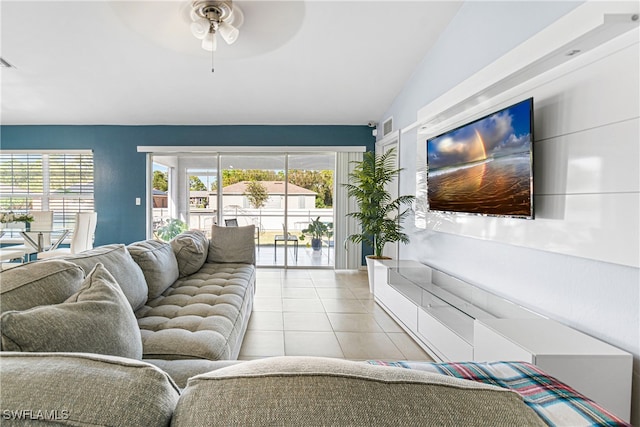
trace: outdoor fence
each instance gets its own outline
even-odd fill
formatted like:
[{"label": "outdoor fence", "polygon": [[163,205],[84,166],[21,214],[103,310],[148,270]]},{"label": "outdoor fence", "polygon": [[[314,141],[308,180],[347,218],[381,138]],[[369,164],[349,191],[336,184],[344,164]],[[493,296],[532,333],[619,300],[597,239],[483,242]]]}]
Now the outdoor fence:
[{"label": "outdoor fence", "polygon": [[[238,225],[242,226],[252,224],[259,228],[261,234],[274,234],[283,232],[285,220],[284,212],[280,209],[258,209],[234,207],[226,207],[223,212],[223,219],[237,219]],[[293,234],[298,234],[314,220],[319,217],[322,222],[334,223],[333,210],[329,209],[289,209],[287,217],[287,230]],[[188,220],[189,229],[198,229],[210,234],[211,225],[217,223],[217,214],[215,210],[199,208],[191,208]],[[168,208],[153,208],[154,230],[165,223],[170,218]]]}]

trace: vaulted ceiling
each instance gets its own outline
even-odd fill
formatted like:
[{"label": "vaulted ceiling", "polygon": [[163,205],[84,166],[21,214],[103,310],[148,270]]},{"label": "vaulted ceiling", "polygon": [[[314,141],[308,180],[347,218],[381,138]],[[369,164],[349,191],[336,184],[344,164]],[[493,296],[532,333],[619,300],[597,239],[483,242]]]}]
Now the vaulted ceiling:
[{"label": "vaulted ceiling", "polygon": [[1,124],[182,124],[189,125],[242,124],[363,124],[381,118],[415,68],[459,9],[461,1],[234,1],[245,15],[237,43],[230,46],[221,41],[213,57],[215,72],[211,73],[212,57],[191,34],[189,27],[189,1],[4,1],[0,2],[1,36],[1,57],[14,68],[1,68]]}]

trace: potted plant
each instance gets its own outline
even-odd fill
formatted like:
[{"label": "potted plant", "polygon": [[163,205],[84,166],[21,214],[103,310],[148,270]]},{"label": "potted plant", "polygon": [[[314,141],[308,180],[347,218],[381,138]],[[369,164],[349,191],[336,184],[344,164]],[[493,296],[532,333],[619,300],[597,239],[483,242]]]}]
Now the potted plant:
[{"label": "potted plant", "polygon": [[393,199],[386,186],[397,177],[402,169],[396,167],[395,147],[378,156],[373,152],[365,152],[362,161],[351,162],[356,165],[354,169],[349,175],[350,182],[344,185],[347,190],[349,197],[354,197],[359,211],[346,214],[358,220],[362,228],[360,233],[351,234],[348,239],[355,243],[365,243],[373,248],[374,254],[367,257],[370,289],[373,294],[373,264],[372,259],[389,259],[382,255],[385,244],[397,242],[408,243],[410,238],[403,232],[402,222],[410,213],[410,206],[416,197],[412,195],[404,195]]},{"label": "potted plant", "polygon": [[24,223],[26,232],[30,230],[31,221],[34,221],[34,217],[28,213],[24,214],[16,214],[12,211],[4,212],[0,213],[0,224],[20,223]]},{"label": "potted plant", "polygon": [[169,241],[179,234],[187,230],[188,228],[187,224],[183,221],[179,219],[171,218],[166,221],[166,223],[156,229],[156,234],[161,240],[165,241]]},{"label": "potted plant", "polygon": [[315,218],[317,219],[311,221],[307,228],[303,229],[299,240],[304,240],[306,235],[311,236],[311,246],[314,251],[319,251],[322,246],[322,237],[325,236],[330,237],[332,234],[332,223],[326,223],[320,221],[320,217]]}]

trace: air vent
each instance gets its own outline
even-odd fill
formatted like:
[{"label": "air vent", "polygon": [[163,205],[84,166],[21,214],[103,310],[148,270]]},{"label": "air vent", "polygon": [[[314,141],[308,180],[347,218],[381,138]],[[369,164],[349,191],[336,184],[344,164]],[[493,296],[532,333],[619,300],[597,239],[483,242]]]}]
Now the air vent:
[{"label": "air vent", "polygon": [[383,122],[383,136],[387,136],[389,134],[393,131],[393,118],[390,118]]}]

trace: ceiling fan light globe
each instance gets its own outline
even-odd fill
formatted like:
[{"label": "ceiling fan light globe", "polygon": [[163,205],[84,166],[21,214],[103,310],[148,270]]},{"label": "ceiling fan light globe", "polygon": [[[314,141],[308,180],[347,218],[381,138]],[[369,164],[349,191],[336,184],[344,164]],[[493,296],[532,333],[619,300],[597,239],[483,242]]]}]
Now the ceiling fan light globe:
[{"label": "ceiling fan light globe", "polygon": [[224,21],[219,24],[219,31],[226,43],[230,45],[234,43],[237,39],[240,31],[236,27]]},{"label": "ceiling fan light globe", "polygon": [[191,23],[190,28],[193,36],[199,39],[204,39],[207,34],[209,33],[210,25],[209,21],[205,19],[201,18]]},{"label": "ceiling fan light globe", "polygon": [[191,21],[195,21],[202,18],[201,16],[197,14],[196,9],[191,9],[189,14],[190,16]]},{"label": "ceiling fan light globe", "polygon": [[217,47],[217,41],[215,35],[216,34],[211,32],[206,34],[206,35],[202,40],[202,47],[204,50],[211,51],[216,51]]}]

